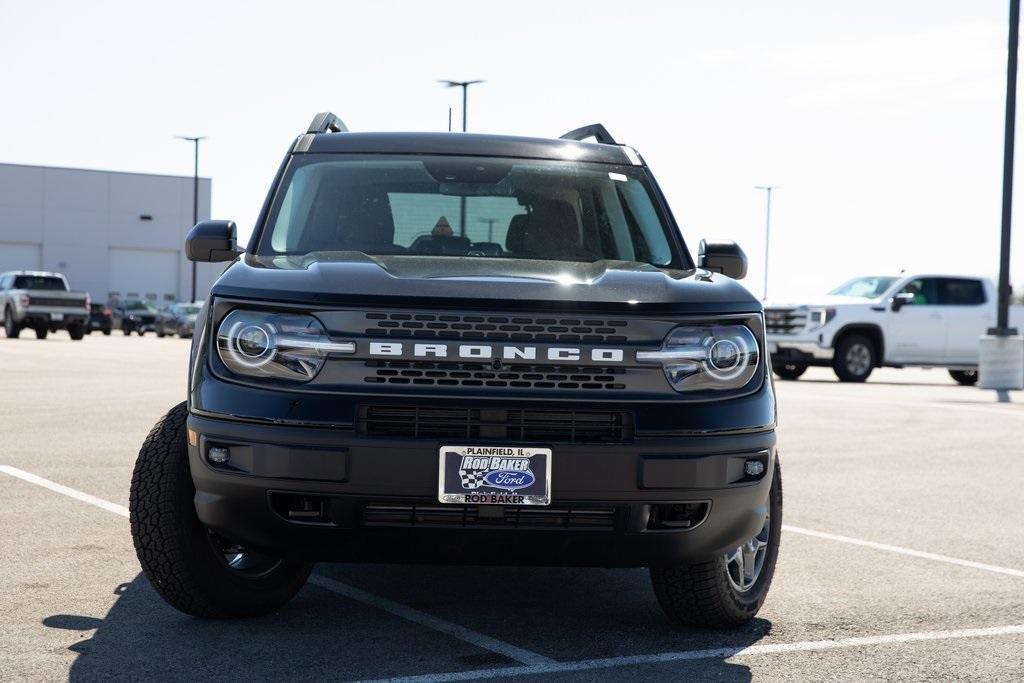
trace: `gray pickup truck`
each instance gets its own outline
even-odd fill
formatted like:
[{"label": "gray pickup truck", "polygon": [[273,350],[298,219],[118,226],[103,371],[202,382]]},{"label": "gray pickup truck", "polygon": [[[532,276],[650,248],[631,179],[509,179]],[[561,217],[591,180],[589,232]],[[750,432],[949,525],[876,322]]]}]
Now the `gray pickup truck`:
[{"label": "gray pickup truck", "polygon": [[85,333],[89,312],[90,298],[87,293],[71,291],[64,275],[57,273],[33,271],[11,271],[0,274],[0,309],[3,313],[4,328],[7,338],[18,338],[22,329],[33,328],[38,339],[45,339],[48,332],[66,329],[73,340],[81,340]]}]

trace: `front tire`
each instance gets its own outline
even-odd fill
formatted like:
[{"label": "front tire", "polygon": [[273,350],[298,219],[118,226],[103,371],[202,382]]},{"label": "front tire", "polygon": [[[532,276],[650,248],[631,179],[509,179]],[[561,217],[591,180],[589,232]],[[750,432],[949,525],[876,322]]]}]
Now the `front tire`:
[{"label": "front tire", "polygon": [[84,327],[81,325],[73,325],[68,327],[68,331],[69,335],[72,340],[82,340],[86,332]]},{"label": "front tire", "polygon": [[778,363],[773,365],[772,369],[775,375],[784,380],[796,380],[806,372],[808,366],[804,364],[790,363]]},{"label": "front tire", "polygon": [[741,626],[755,617],[763,604],[771,584],[779,550],[783,508],[781,470],[777,458],[768,497],[765,521],[760,531],[744,544],[712,560],[676,566],[656,566],[649,569],[656,597],[661,607],[672,622],[679,626],[718,629]]},{"label": "front tire", "polygon": [[152,429],[139,452],[132,479],[130,497],[130,525],[135,549],[144,573],[162,598],[178,610],[197,617],[216,618],[252,617],[275,611],[289,601],[304,585],[312,567],[309,563],[288,558],[272,557],[248,550],[211,532],[199,520],[194,507],[195,488],[190,474],[186,441],[187,404],[181,403],[170,410]]},{"label": "front tire", "polygon": [[876,350],[873,342],[866,336],[854,334],[844,337],[837,346],[835,355],[832,363],[834,371],[841,382],[864,382],[871,374],[876,364]]},{"label": "front tire", "polygon": [[959,384],[963,386],[973,386],[978,382],[979,376],[977,370],[949,370],[949,375]]},{"label": "front tire", "polygon": [[13,311],[8,307],[5,312],[4,323],[5,334],[7,338],[15,339],[19,337],[21,329],[14,319]]}]

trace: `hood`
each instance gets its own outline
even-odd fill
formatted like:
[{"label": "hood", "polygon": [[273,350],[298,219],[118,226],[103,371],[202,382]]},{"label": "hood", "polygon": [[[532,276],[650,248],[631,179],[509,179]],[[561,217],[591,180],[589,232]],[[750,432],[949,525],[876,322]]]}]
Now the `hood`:
[{"label": "hood", "polygon": [[494,308],[497,300],[503,308],[600,309],[638,310],[643,308],[684,309],[695,313],[716,312],[745,312],[761,310],[759,302],[739,283],[722,275],[702,270],[662,270],[648,264],[620,261],[573,262],[475,257],[397,256],[371,256],[358,252],[317,252],[301,256],[263,257],[248,255],[233,264],[221,277],[213,288],[214,295],[319,304],[368,304],[426,305],[457,306],[465,308]]},{"label": "hood", "polygon": [[765,308],[795,308],[800,306],[811,307],[824,307],[844,305],[855,305],[853,304],[866,305],[872,303],[876,299],[869,299],[861,297],[839,296],[833,295],[820,295],[797,301],[774,301],[765,303]]}]

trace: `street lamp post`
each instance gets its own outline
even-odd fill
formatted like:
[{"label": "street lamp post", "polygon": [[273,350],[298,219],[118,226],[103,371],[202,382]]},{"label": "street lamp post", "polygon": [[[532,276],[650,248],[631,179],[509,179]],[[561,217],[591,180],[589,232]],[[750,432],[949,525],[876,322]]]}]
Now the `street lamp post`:
[{"label": "street lamp post", "polygon": [[[462,87],[462,132],[467,132],[468,111],[468,88],[473,85],[486,82],[478,79],[478,80],[459,81],[449,80],[439,80],[438,82],[448,87]],[[460,216],[459,227],[460,235],[465,236],[466,232],[466,199],[463,195],[460,199]]]},{"label": "street lamp post", "polygon": [[[199,142],[205,138],[205,136],[175,136],[179,139],[194,143],[194,163],[193,186],[193,226],[198,223],[198,195],[199,177],[198,173],[199,153]],[[196,301],[197,275],[197,263],[193,260],[191,272],[191,302]]]},{"label": "street lamp post", "polygon": [[1010,328],[1008,319],[1010,287],[1009,277],[1014,155],[1020,0],[1010,0],[1009,9],[1008,51],[1005,102],[1004,143],[1000,259],[998,282],[996,326],[988,330],[986,335],[981,338],[979,364],[979,382],[981,387],[1000,391],[1000,401],[1008,400],[1005,390],[1024,388],[1024,341],[1015,329]]},{"label": "street lamp post", "polygon": [[778,186],[755,186],[755,189],[765,191],[766,195],[765,241],[764,274],[763,302],[767,300],[768,288],[768,275],[769,259],[770,237],[771,203],[772,191]]}]

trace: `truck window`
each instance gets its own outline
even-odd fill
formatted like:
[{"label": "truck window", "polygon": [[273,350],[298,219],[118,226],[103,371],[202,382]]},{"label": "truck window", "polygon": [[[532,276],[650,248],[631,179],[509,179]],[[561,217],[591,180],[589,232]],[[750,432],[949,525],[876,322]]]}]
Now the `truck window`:
[{"label": "truck window", "polygon": [[14,289],[39,290],[62,291],[66,291],[65,281],[61,278],[50,276],[22,275],[15,276]]},{"label": "truck window", "polygon": [[913,305],[938,305],[939,302],[938,289],[939,278],[919,278],[913,280],[903,287],[900,293],[909,293],[914,294]]},{"label": "truck window", "polygon": [[944,278],[939,283],[939,304],[944,305],[958,305],[963,306],[984,304],[986,300],[984,289],[981,280],[966,278]]},{"label": "truck window", "polygon": [[256,250],[259,255],[300,254],[321,251],[357,251],[372,255],[418,255],[580,261],[614,260],[637,261],[657,266],[687,267],[689,259],[675,251],[668,221],[662,214],[644,170],[635,167],[610,164],[478,157],[396,156],[368,159],[329,155],[307,155],[292,161]]}]

